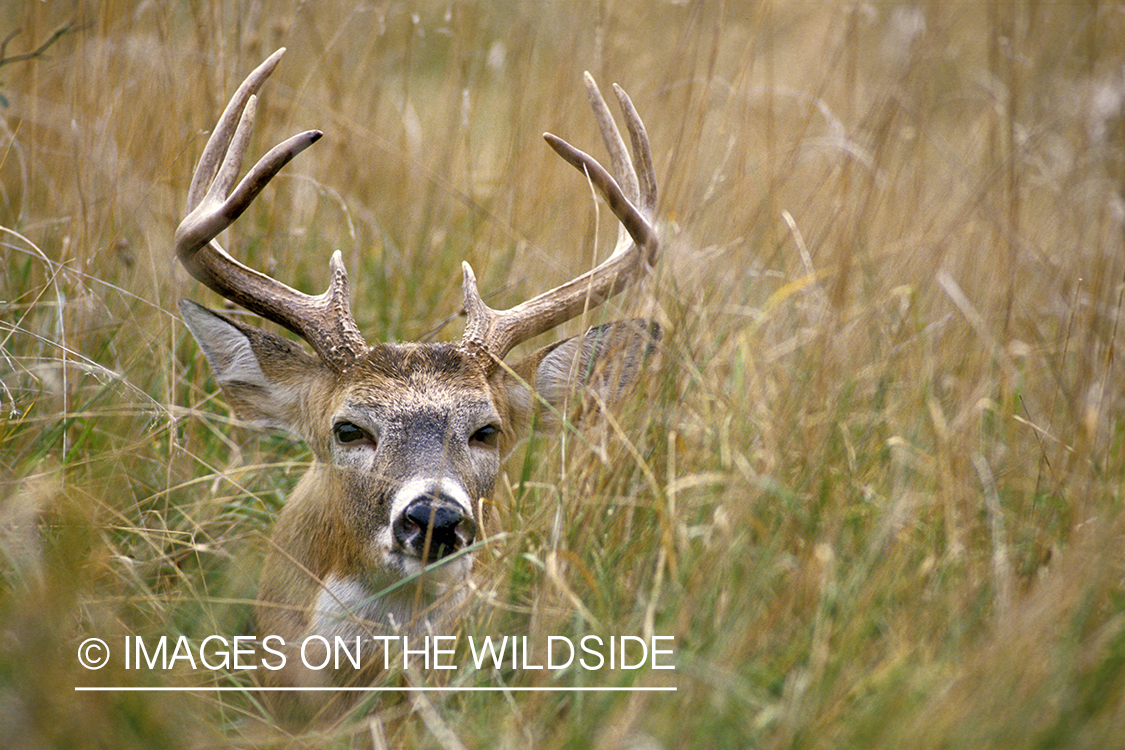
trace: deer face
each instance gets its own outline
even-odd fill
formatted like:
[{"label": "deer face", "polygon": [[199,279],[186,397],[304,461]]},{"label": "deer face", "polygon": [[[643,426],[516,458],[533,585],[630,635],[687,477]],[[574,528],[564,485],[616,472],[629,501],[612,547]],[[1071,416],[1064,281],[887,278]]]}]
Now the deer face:
[{"label": "deer face", "polygon": [[346,498],[340,511],[343,521],[365,542],[371,564],[404,575],[416,574],[425,565],[466,547],[474,541],[481,520],[476,515],[482,500],[491,497],[502,456],[501,438],[513,433],[504,392],[495,390],[476,360],[452,345],[380,345],[372,348],[341,380],[315,428],[320,460],[332,466]]},{"label": "deer face", "polygon": [[[417,574],[425,565],[470,546],[478,532],[477,508],[492,492],[501,461],[516,430],[509,396],[515,394],[502,375],[494,386],[478,359],[453,344],[376,345],[344,372],[335,372],[281,337],[231,321],[193,303],[182,304],[183,316],[204,350],[227,398],[240,416],[259,425],[283,429],[308,443],[316,458],[317,494],[322,498],[323,514],[337,525],[340,536],[349,540],[365,569],[383,571],[391,578]],[[527,398],[519,399],[526,412]]]}]

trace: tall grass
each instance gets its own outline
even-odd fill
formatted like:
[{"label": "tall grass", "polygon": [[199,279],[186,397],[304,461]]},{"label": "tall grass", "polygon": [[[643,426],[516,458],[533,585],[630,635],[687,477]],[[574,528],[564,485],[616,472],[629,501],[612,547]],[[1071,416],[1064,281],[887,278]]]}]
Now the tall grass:
[{"label": "tall grass", "polygon": [[[37,58],[0,68],[0,432],[0,726],[10,747],[323,747],[1114,747],[1125,734],[1125,383],[1118,355],[1125,343],[1125,17],[1113,3],[411,3],[208,2],[167,6],[110,1],[12,4],[0,11],[8,55],[32,49],[67,22],[73,29]],[[460,635],[675,635],[676,670],[629,673],[455,672],[452,685],[675,685],[677,693],[442,693],[372,700],[370,717],[292,735],[275,728],[255,693],[74,693],[74,686],[250,686],[243,670],[82,670],[75,651],[84,637],[249,634],[257,573],[276,512],[309,459],[305,448],[235,423],[173,309],[181,296],[222,305],[174,266],[170,242],[204,137],[239,80],[281,45],[291,50],[263,94],[253,153],[302,128],[321,127],[327,136],[286,170],[224,239],[233,254],[310,292],[324,288],[329,253],[344,252],[361,329],[383,340],[455,339],[462,259],[502,305],[579,274],[611,239],[612,221],[538,136],[546,129],[590,149],[599,141],[579,84],[582,69],[626,87],[647,123],[660,182],[663,258],[655,281],[605,314],[652,314],[666,326],[665,346],[639,393],[606,424],[533,440],[511,457],[495,498],[499,529],[478,562],[476,594],[460,625]],[[434,681],[433,675],[391,673],[386,684]]]}]

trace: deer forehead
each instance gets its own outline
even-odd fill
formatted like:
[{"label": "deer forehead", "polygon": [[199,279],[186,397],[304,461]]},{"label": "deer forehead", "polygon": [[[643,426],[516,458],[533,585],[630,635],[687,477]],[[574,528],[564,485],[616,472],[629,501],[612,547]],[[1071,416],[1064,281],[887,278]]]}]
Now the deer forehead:
[{"label": "deer forehead", "polygon": [[406,423],[423,418],[430,420],[460,415],[463,422],[497,417],[497,399],[489,380],[477,360],[454,344],[379,344],[374,346],[342,376],[342,381],[337,389],[336,417],[346,419],[350,413],[376,415],[381,423]]}]

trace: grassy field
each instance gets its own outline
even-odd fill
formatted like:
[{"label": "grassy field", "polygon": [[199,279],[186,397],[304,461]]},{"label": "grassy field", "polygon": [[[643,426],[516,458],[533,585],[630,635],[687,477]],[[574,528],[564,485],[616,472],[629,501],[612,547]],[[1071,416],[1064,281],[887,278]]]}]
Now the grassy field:
[{"label": "grassy field", "polygon": [[[0,94],[0,744],[12,747],[735,748],[1109,748],[1125,744],[1125,369],[1125,58],[1125,14],[1115,2],[496,2],[71,2],[5,2]],[[205,135],[241,78],[279,45],[290,50],[262,96],[253,154],[302,129],[323,128],[326,137],[290,166],[225,237],[231,253],[307,292],[325,288],[329,254],[339,248],[351,272],[355,317],[370,340],[457,339],[461,260],[470,260],[489,299],[505,307],[580,273],[610,244],[614,227],[578,176],[541,141],[545,130],[601,154],[581,83],[582,70],[627,88],[648,126],[661,193],[662,261],[653,282],[607,306],[606,315],[652,315],[666,327],[665,346],[638,393],[605,426],[534,439],[511,455],[495,498],[499,527],[477,562],[477,589],[459,628],[461,665],[469,636],[674,636],[674,670],[391,670],[385,685],[663,687],[677,692],[464,692],[375,695],[352,720],[290,734],[273,725],[244,668],[82,669],[76,654],[82,640],[248,634],[261,559],[277,512],[310,458],[305,447],[236,423],[174,307],[180,297],[222,305],[176,266],[170,244]],[[232,692],[74,692],[89,685],[235,687]]]}]

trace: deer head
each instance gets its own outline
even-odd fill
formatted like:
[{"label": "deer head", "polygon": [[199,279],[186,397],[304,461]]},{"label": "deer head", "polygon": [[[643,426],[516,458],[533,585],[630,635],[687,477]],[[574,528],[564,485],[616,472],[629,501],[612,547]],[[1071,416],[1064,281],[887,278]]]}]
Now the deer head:
[{"label": "deer head", "polygon": [[[509,366],[503,359],[518,344],[575,317],[625,288],[654,262],[658,245],[652,222],[656,191],[647,135],[626,93],[615,87],[632,145],[632,160],[594,81],[586,74],[587,92],[611,158],[616,179],[593,158],[548,133],[545,140],[597,188],[621,224],[616,248],[601,265],[571,281],[508,310],[493,310],[483,302],[471,267],[463,264],[464,333],[459,343],[368,345],[350,312],[348,279],[339,251],[330,258],[330,288],[319,296],[306,295],[233,259],[214,238],[236,220],[280,168],[322,136],[317,130],[301,133],[273,148],[238,182],[255,112],[256,94],[285,51],[279,50],[249,75],[232,98],[207,143],[190,186],[187,215],[175,235],[176,254],[191,275],[227,299],[294,332],[312,347],[315,357],[283,337],[231,319],[184,299],[179,305],[183,318],[201,347],[230,406],[244,420],[290,432],[308,443],[316,457],[279,516],[261,579],[257,614],[259,634],[275,634],[291,643],[308,634],[349,634],[370,627],[409,627],[420,616],[436,623],[464,591],[485,500],[491,496],[503,457],[524,433],[540,405],[558,408],[574,393],[591,390],[610,403],[636,378],[658,330],[643,320],[612,323],[544,347]],[[396,583],[413,576],[411,584],[393,591]]]}]

